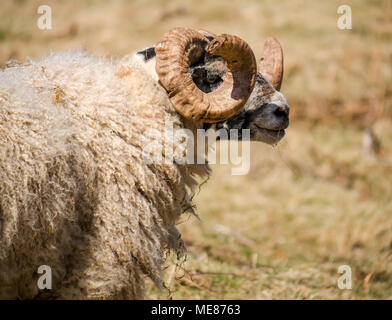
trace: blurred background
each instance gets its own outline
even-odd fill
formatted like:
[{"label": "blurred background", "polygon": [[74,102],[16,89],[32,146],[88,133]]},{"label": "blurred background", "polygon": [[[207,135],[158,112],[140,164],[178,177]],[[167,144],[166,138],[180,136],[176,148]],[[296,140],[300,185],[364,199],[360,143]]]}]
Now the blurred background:
[{"label": "blurred background", "polygon": [[[201,28],[217,33],[233,33],[247,40],[259,59],[266,36],[275,35],[283,46],[285,58],[285,74],[281,90],[291,107],[291,124],[283,141],[276,147],[252,143],[251,166],[248,176],[231,176],[231,166],[214,165],[212,176],[195,197],[200,220],[189,216],[182,219],[180,226],[188,251],[187,260],[176,262],[173,256],[168,255],[164,273],[165,289],[158,291],[149,282],[147,298],[201,299],[333,299],[392,298],[392,25],[392,0],[369,0],[313,1],[309,0],[259,1],[255,0],[139,1],[112,0],[42,1],[4,0],[0,7],[0,67],[11,59],[39,58],[51,51],[80,47],[101,55],[117,57],[155,43],[172,27],[181,26]],[[352,12],[352,30],[340,30],[337,26],[339,5],[350,5]],[[40,30],[37,26],[39,5],[49,5],[52,10],[52,30]],[[338,269],[343,264],[352,269],[352,290],[342,290],[337,287]]]}]

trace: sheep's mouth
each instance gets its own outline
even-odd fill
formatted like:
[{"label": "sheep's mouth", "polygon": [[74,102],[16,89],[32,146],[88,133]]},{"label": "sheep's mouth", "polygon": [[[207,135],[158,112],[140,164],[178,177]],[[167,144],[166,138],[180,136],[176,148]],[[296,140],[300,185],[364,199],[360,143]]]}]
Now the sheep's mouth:
[{"label": "sheep's mouth", "polygon": [[283,129],[276,130],[270,129],[266,129],[261,127],[256,124],[255,123],[255,127],[252,133],[254,140],[260,141],[269,144],[274,145],[278,143],[285,135],[285,130]]}]

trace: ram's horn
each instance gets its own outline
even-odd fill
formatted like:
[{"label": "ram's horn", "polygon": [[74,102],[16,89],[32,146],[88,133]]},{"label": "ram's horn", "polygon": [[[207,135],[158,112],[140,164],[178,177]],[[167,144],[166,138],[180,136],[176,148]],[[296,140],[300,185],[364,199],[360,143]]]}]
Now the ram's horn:
[{"label": "ram's horn", "polygon": [[[216,122],[225,120],[237,113],[243,107],[250,95],[254,87],[257,67],[253,52],[246,42],[236,36],[224,34],[216,37],[211,41],[207,40],[206,33],[201,33],[195,30],[186,28],[174,28],[165,34],[155,48],[156,56],[156,70],[161,84],[166,90],[173,105],[178,112],[188,119],[206,122]],[[189,67],[196,62],[206,52],[213,55],[223,56],[227,64],[227,70],[224,81],[214,92],[204,93],[195,85],[189,72]]]},{"label": "ram's horn", "polygon": [[206,30],[202,29],[200,29],[196,30],[204,36],[206,36],[206,37],[211,39],[212,37],[212,39],[216,37],[216,35]]},{"label": "ram's horn", "polygon": [[275,37],[270,37],[265,41],[262,56],[259,63],[258,70],[272,85],[276,90],[280,91],[283,75],[283,51],[281,45]]}]

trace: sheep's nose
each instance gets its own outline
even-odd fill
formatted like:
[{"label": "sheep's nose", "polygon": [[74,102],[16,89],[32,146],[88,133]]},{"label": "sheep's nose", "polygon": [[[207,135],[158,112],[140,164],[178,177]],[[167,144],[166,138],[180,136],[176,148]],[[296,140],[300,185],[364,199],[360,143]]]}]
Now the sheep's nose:
[{"label": "sheep's nose", "polygon": [[288,118],[290,109],[288,105],[279,105],[281,106],[276,106],[276,108],[273,112],[276,117],[281,118]]}]

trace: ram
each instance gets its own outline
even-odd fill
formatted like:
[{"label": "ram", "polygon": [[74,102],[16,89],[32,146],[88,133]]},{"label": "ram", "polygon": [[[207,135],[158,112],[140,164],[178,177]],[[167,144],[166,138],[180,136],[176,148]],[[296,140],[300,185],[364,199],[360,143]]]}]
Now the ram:
[{"label": "ram", "polygon": [[[147,275],[160,286],[164,249],[173,247],[180,255],[185,247],[175,224],[182,213],[192,207],[191,194],[200,178],[208,176],[210,169],[208,164],[145,161],[146,128],[162,131],[169,120],[175,129],[211,129],[215,130],[250,129],[250,139],[275,144],[281,139],[288,124],[289,107],[279,90],[283,72],[282,48],[274,38],[267,40],[258,73],[254,55],[249,46],[238,37],[226,34],[217,36],[208,32],[184,28],[175,28],[165,34],[157,45],[113,61],[80,51],[72,51],[52,53],[38,61],[7,65],[0,71],[0,297],[10,299],[54,298],[69,299],[138,299],[144,296],[144,280]],[[52,274],[52,290],[39,290],[37,269],[42,265],[50,266]],[[173,138],[173,145],[181,143]]]}]

